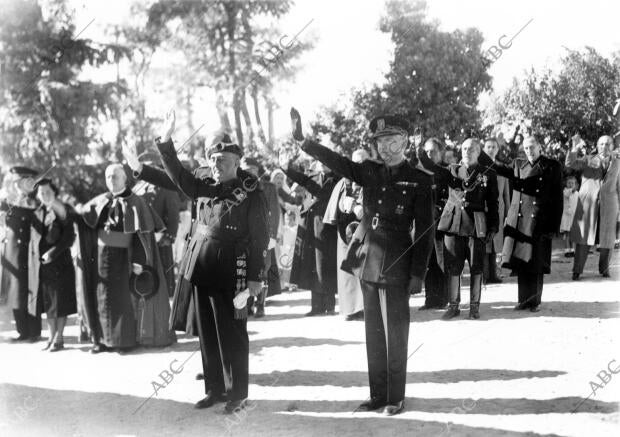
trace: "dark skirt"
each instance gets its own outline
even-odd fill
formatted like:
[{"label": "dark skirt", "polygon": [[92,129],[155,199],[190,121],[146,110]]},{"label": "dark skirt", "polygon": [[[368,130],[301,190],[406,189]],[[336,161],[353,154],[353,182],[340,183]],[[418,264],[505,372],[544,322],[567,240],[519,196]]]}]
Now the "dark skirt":
[{"label": "dark skirt", "polygon": [[99,320],[99,326],[101,337],[101,342],[108,347],[132,347],[136,345],[136,323],[129,286],[129,280],[128,249],[105,246],[98,246],[98,279],[96,291],[97,299],[97,312]]},{"label": "dark skirt", "polygon": [[41,264],[39,270],[39,291],[43,305],[42,312],[46,313],[48,318],[66,317],[77,312],[75,281],[75,272],[70,252],[68,250],[52,262],[48,264]]}]

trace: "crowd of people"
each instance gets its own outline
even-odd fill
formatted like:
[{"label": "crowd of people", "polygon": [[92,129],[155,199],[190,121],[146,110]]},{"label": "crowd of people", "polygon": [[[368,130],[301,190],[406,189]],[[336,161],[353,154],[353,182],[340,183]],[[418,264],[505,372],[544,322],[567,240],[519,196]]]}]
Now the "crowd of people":
[{"label": "crowd of people", "polygon": [[540,311],[544,277],[551,272],[552,239],[564,238],[568,254],[574,253],[573,281],[581,278],[589,251],[597,245],[600,275],[608,278],[612,248],[617,247],[620,197],[620,156],[610,135],[600,137],[592,154],[579,136],[573,137],[569,150],[558,161],[557,148],[543,147],[534,136],[522,136],[517,129],[508,143],[500,136],[465,140],[455,148],[435,137],[410,145],[408,120],[388,114],[374,118],[369,125],[370,147],[357,149],[349,159],[303,135],[299,112],[291,110],[292,136],[299,150],[311,158],[302,169],[297,152],[281,151],[277,168],[267,169],[259,157],[247,156],[228,134],[219,134],[203,148],[210,165],[190,170],[183,166],[172,141],[175,125],[174,111],[167,113],[152,155],[139,155],[134,145],[124,144],[125,165],[113,162],[105,171],[106,192],[81,205],[64,202],[54,181],[25,166],[13,166],[4,178],[0,223],[3,234],[0,295],[12,306],[18,342],[41,340],[41,314],[45,312],[50,334],[43,349],[55,352],[64,349],[63,331],[68,317],[77,313],[82,340],[92,342],[91,352],[127,351],[138,346],[166,346],[176,341],[175,330],[200,337],[205,395],[195,406],[202,409],[224,401],[226,414],[246,406],[249,366],[248,316],[264,317],[267,297],[298,288],[312,291],[308,317],[338,314],[348,321],[365,320],[370,396],[358,409],[366,411],[381,409],[386,416],[399,413],[404,406],[410,295],[425,291],[425,304],[418,309],[445,309],[441,319],[450,320],[460,316],[461,282],[467,260],[470,292],[469,319],[479,319],[483,283],[502,283],[502,267],[517,275],[516,310]]}]

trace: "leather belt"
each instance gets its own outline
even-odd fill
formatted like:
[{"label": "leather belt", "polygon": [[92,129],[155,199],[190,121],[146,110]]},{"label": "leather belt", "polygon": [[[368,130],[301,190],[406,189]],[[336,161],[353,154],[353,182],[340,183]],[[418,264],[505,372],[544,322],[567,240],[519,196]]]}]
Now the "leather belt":
[{"label": "leather belt", "polygon": [[195,234],[199,234],[199,238],[203,240],[211,239],[226,244],[234,246],[242,250],[248,247],[248,240],[236,238],[232,237],[228,239],[226,235],[222,235],[221,229],[201,224],[196,225]]},{"label": "leather belt", "polygon": [[371,222],[371,228],[374,230],[379,229],[377,228],[399,232],[410,232],[412,227],[409,225],[405,226],[405,225],[393,223],[381,218],[377,216],[373,216]]}]

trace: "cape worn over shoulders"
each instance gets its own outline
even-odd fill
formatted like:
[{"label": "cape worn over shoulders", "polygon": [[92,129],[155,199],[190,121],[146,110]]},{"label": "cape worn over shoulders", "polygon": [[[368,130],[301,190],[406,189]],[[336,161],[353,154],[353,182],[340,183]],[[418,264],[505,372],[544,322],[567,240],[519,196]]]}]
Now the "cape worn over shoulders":
[{"label": "cape worn over shoulders", "polygon": [[[123,214],[123,229],[125,233],[148,232],[159,232],[165,229],[165,225],[161,219],[143,199],[131,192],[129,196],[116,198],[121,203]],[[99,221],[100,216],[105,207],[113,198],[112,193],[104,193],[90,200],[85,206],[83,216],[84,222],[90,227],[94,229]]]}]

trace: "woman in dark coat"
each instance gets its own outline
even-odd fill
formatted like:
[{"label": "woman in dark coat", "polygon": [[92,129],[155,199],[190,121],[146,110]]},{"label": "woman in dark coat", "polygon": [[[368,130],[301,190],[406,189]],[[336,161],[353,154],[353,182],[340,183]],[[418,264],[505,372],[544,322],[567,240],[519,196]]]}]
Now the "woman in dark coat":
[{"label": "woman in dark coat", "polygon": [[57,199],[58,189],[50,179],[43,179],[37,183],[37,197],[42,204],[35,212],[31,227],[31,236],[29,248],[29,298],[28,309],[31,315],[37,316],[42,312],[46,313],[50,335],[46,346],[43,350],[57,351],[64,348],[63,333],[67,316],[77,313],[75,281],[75,272],[70,249],[75,239],[75,234],[72,221],[68,217],[69,206],[62,203]]}]

